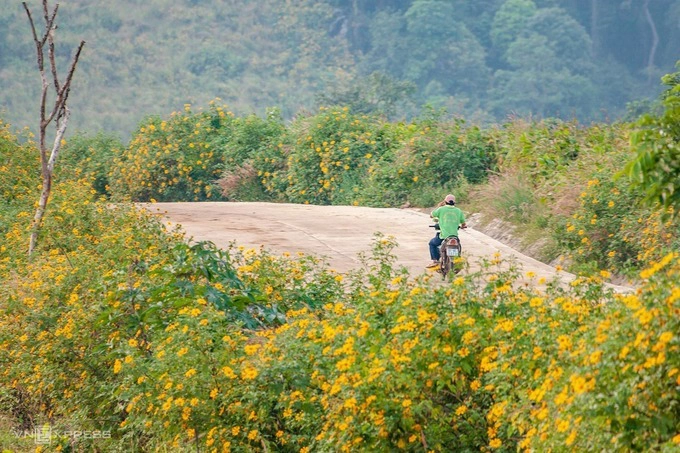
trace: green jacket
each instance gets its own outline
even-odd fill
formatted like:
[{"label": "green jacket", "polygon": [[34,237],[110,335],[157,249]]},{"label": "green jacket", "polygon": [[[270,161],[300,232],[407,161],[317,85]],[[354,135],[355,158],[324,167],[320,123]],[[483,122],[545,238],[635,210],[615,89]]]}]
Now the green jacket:
[{"label": "green jacket", "polygon": [[439,238],[444,239],[450,236],[458,236],[459,227],[465,222],[465,216],[461,209],[457,207],[449,205],[445,205],[439,207],[432,211],[431,216],[436,219],[437,219],[440,227]]}]

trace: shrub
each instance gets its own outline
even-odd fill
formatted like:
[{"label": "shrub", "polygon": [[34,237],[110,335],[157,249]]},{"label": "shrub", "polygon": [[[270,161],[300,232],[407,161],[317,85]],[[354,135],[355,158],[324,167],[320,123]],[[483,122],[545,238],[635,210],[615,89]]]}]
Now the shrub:
[{"label": "shrub", "polygon": [[677,254],[670,254],[640,273],[645,285],[635,293],[614,295],[591,293],[592,284],[576,281],[577,285],[589,290],[579,296],[571,292],[555,297],[533,297],[513,306],[513,333],[505,344],[501,344],[497,366],[488,379],[506,394],[505,420],[511,422],[522,449],[539,450],[586,450],[606,448],[615,451],[655,450],[674,451],[680,443],[680,416],[677,391],[679,362],[678,323],[679,295],[677,282],[680,265]]},{"label": "shrub", "polygon": [[60,178],[73,179],[80,177],[92,178],[92,186],[99,195],[110,196],[109,185],[110,167],[115,158],[120,155],[125,147],[119,139],[111,135],[100,133],[91,137],[85,134],[76,135],[68,140],[62,150],[57,168],[60,174]]},{"label": "shrub", "polygon": [[183,113],[174,113],[167,121],[155,116],[145,120],[134,135],[128,147],[113,163],[110,176],[112,192],[119,196],[126,196],[135,201],[200,201],[210,199],[219,199],[219,195],[214,192],[214,184],[224,169],[224,158],[223,149],[224,143],[232,133],[233,125],[233,114],[212,102],[209,109],[203,112],[193,113],[187,104]]},{"label": "shrub", "polygon": [[481,130],[475,127],[465,127],[461,121],[450,124],[425,121],[421,124],[410,125],[411,134],[394,154],[387,154],[371,174],[368,185],[373,186],[372,193],[378,192],[381,198],[369,200],[373,203],[380,202],[393,206],[407,202],[419,206],[434,206],[447,192],[455,192],[458,187],[471,183],[479,183],[486,180],[488,173],[494,166],[494,153]]},{"label": "shrub", "polygon": [[286,159],[284,153],[284,144],[287,140],[287,132],[278,110],[270,110],[264,120],[252,114],[244,118],[237,118],[234,122],[234,130],[232,135],[224,145],[226,168],[223,176],[218,182],[222,190],[222,194],[228,199],[243,201],[263,201],[269,199],[282,199],[286,186],[285,171]]},{"label": "shrub", "polygon": [[555,173],[561,173],[582,154],[583,138],[587,133],[581,126],[574,122],[565,122],[553,119],[532,122],[516,119],[498,128],[492,129],[492,135],[499,151],[498,162],[501,169],[513,168],[522,170],[533,184],[539,183],[545,179],[554,177]]},{"label": "shrub", "polygon": [[[169,241],[160,224],[151,222],[148,217],[122,206],[111,209],[102,203],[91,201],[92,191],[89,181],[60,181],[54,187],[49,214],[45,219],[38,248],[29,261],[26,257],[27,227],[32,201],[27,200],[20,207],[20,215],[11,220],[9,230],[4,236],[9,239],[0,250],[0,279],[10,284],[0,286],[0,387],[10,395],[11,401],[4,408],[35,427],[48,421],[64,432],[75,422],[78,430],[89,431],[110,428],[119,403],[114,394],[116,379],[109,373],[111,352],[107,344],[114,332],[98,307],[107,295],[102,280],[115,276],[121,285],[126,279],[128,265],[158,254]],[[69,443],[69,439],[59,438],[54,441],[63,447]],[[96,440],[82,441],[87,445]]]},{"label": "shrub", "polygon": [[527,182],[527,178],[520,174],[515,174],[509,170],[499,175],[490,177],[487,185],[475,195],[475,204],[479,209],[490,217],[498,218],[519,225],[528,225],[535,221],[538,216],[542,215],[538,201],[532,188]]},{"label": "shrub", "polygon": [[[123,204],[113,206],[95,198],[89,179],[65,172],[55,188],[38,250],[29,260],[24,252],[38,174],[29,167],[36,158],[6,132],[0,136],[0,187],[7,196],[0,205],[3,239],[0,258],[0,332],[0,399],[19,425],[45,421],[60,428],[111,429],[112,437],[105,441],[54,438],[54,449],[146,450],[231,449],[237,451],[345,451],[552,450],[675,451],[680,443],[680,337],[680,258],[677,252],[677,225],[664,219],[661,211],[644,211],[622,181],[611,178],[619,155],[607,137],[613,131],[557,127],[559,142],[566,144],[555,156],[560,184],[574,185],[591,176],[561,235],[580,266],[639,269],[640,288],[626,294],[615,294],[602,285],[609,273],[578,278],[568,285],[538,280],[494,256],[480,260],[480,270],[434,285],[426,275],[412,280],[403,269],[395,269],[394,239],[377,236],[372,255],[362,257],[363,268],[342,276],[314,257],[271,254],[263,250],[246,250],[235,245],[221,251],[209,243],[187,244],[179,231],[167,232],[156,218]],[[278,171],[273,181],[284,181],[289,195],[303,202],[385,202],[357,186],[374,180],[397,193],[412,183],[432,192],[441,181],[420,182],[443,148],[455,154],[472,130],[453,134],[425,125],[381,126],[373,120],[330,109],[296,123],[294,143],[254,119],[238,140],[253,146],[239,158],[240,169],[262,157]],[[224,150],[234,131],[231,116],[216,108],[208,114],[188,114],[166,124],[151,118],[111,173],[125,176],[116,190],[134,190],[135,196],[176,196],[179,185],[132,188],[134,161],[147,184],[166,171],[149,154],[150,148],[181,154],[170,139],[191,144],[190,136],[205,137],[205,144]],[[548,200],[549,160],[531,163],[527,144],[502,170],[527,168],[527,178],[515,178],[517,196],[504,201],[508,207],[539,193]],[[404,140],[426,160],[402,181],[389,181],[389,170],[411,161],[394,150]],[[181,166],[183,184],[195,183],[209,173],[193,173]],[[592,158],[568,155],[575,148],[598,150]],[[548,146],[550,133],[538,131],[540,146]],[[300,193],[301,188],[316,181],[317,193]],[[283,168],[281,157],[292,159]]]},{"label": "shrub", "polygon": [[678,231],[679,223],[670,219],[662,219],[663,212],[645,207],[642,203],[642,194],[637,190],[629,191],[628,183],[621,179],[614,180],[611,172],[595,173],[580,195],[580,206],[567,222],[558,237],[562,246],[571,251],[571,257],[577,268],[591,265],[596,271],[603,270],[632,277],[650,262],[660,258],[678,246],[679,238],[673,233]]},{"label": "shrub", "polygon": [[[13,260],[24,260],[28,249],[29,237],[28,232],[34,212],[30,207],[39,199],[41,182],[40,175],[40,154],[29,138],[23,145],[11,130],[10,125],[0,121],[0,238],[0,253],[3,253],[3,261],[0,261],[0,269],[6,266],[6,261]],[[17,222],[21,224],[23,228],[16,228]]]},{"label": "shrub", "polygon": [[40,185],[40,156],[38,151],[29,140],[26,144],[21,144],[17,136],[12,132],[9,124],[0,121],[0,192],[2,204],[6,206],[18,200],[22,200],[28,195],[32,196],[37,193],[36,187]]},{"label": "shrub", "polygon": [[286,191],[287,199],[296,203],[331,204],[358,204],[356,193],[359,191],[365,179],[375,168],[376,163],[391,145],[382,132],[380,123],[373,117],[352,115],[347,108],[321,108],[320,113],[314,116],[298,120],[293,126],[296,141],[289,153],[286,175],[288,185]]},{"label": "shrub", "polygon": [[680,59],[676,64],[679,71],[675,73],[666,75],[661,79],[668,87],[662,96],[663,113],[658,115],[648,114],[643,116],[637,123],[632,139],[633,147],[637,154],[626,166],[625,171],[633,185],[644,191],[646,201],[653,205],[658,203],[665,208],[674,208],[671,212],[675,215],[680,209],[680,151],[678,151],[680,143]]}]

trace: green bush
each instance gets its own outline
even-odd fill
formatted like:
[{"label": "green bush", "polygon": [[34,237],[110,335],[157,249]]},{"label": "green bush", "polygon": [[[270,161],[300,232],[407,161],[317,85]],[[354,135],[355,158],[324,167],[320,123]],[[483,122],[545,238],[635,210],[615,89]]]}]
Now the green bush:
[{"label": "green bush", "polygon": [[187,104],[183,112],[173,114],[167,121],[157,117],[150,117],[142,123],[125,151],[114,159],[109,177],[112,192],[117,195],[128,197],[134,201],[201,201],[211,199],[219,199],[219,193],[215,189],[215,183],[224,170],[225,160],[223,147],[233,131],[233,113],[225,111],[224,107],[211,103],[210,108],[203,112],[193,113]]},{"label": "green bush", "polygon": [[21,144],[18,138],[12,131],[10,125],[0,120],[0,203],[6,206],[23,199],[28,195],[32,196],[37,193],[37,189],[40,184],[40,154],[33,144],[29,141],[25,144]]},{"label": "green bush", "polygon": [[424,121],[410,126],[411,134],[396,152],[385,156],[370,177],[368,185],[372,187],[372,192],[382,193],[382,202],[392,206],[408,202],[417,206],[432,206],[441,200],[446,193],[456,192],[458,187],[464,186],[468,183],[478,184],[486,180],[489,172],[494,166],[494,152],[483,132],[477,127],[464,127],[464,122],[455,122],[450,124],[431,121]]},{"label": "green bush", "polygon": [[93,179],[92,185],[97,194],[110,196],[109,184],[110,167],[115,158],[122,154],[124,146],[118,138],[102,133],[91,137],[85,134],[78,134],[68,140],[64,145],[56,168],[62,178],[73,179],[79,177],[88,177]]},{"label": "green bush", "polygon": [[[660,115],[646,114],[637,123],[632,138],[632,144],[637,154],[624,169],[633,185],[644,191],[646,200],[653,205],[658,203],[667,208],[674,208],[669,214],[676,215],[680,210],[680,71],[672,74],[666,74],[661,81],[668,87],[661,97],[662,101],[663,111]],[[675,66],[680,70],[680,59]]]},{"label": "green bush", "polygon": [[555,174],[561,174],[582,154],[584,138],[588,133],[587,129],[581,127],[577,122],[567,122],[551,119],[530,122],[520,119],[516,119],[492,130],[494,140],[499,151],[498,160],[499,166],[502,170],[512,168],[521,168],[533,184],[538,184],[548,178],[553,178]]},{"label": "green bush", "polygon": [[229,200],[248,201],[261,201],[282,198],[286,187],[285,170],[286,161],[284,145],[288,140],[288,132],[278,110],[271,110],[264,119],[255,115],[234,119],[233,134],[223,146],[225,156],[226,168],[222,177],[218,182],[224,196]]},{"label": "green bush", "polygon": [[675,233],[680,227],[680,223],[669,218],[663,219],[663,211],[648,208],[642,203],[643,195],[639,190],[630,190],[627,181],[613,178],[612,171],[595,173],[581,193],[579,207],[570,218],[565,221],[563,228],[557,235],[558,241],[564,249],[568,250],[576,270],[590,269],[596,272],[601,270],[633,277],[650,262],[659,259],[671,250],[677,249],[680,239]]},{"label": "green bush", "polygon": [[680,383],[678,376],[679,354],[677,309],[680,298],[677,282],[680,265],[677,254],[670,254],[641,272],[644,286],[635,293],[614,295],[603,293],[596,283],[581,279],[571,285],[577,290],[546,297],[526,295],[503,307],[512,323],[505,328],[497,322],[496,330],[507,330],[506,341],[497,342],[498,359],[488,379],[504,397],[504,420],[510,423],[520,448],[541,451],[591,450],[634,451],[646,450],[675,451],[680,443],[680,414],[677,388]]},{"label": "green bush", "polygon": [[286,191],[287,199],[296,203],[329,204],[358,204],[357,195],[367,176],[374,171],[381,156],[388,151],[393,144],[384,135],[381,124],[377,119],[366,116],[359,116],[349,113],[347,108],[322,108],[317,115],[300,119],[292,126],[295,142],[289,151],[286,175],[288,185]]},{"label": "green bush", "polygon": [[[50,421],[56,430],[65,431],[76,425],[78,430],[87,431],[111,429],[115,432],[115,415],[118,403],[113,390],[118,384],[110,372],[111,353],[107,343],[115,333],[109,319],[101,316],[100,305],[106,298],[106,280],[112,278],[123,286],[135,262],[157,255],[170,241],[162,226],[148,217],[122,205],[112,209],[102,202],[91,201],[93,192],[89,180],[61,181],[54,186],[49,210],[42,228],[38,247],[28,260],[26,251],[33,200],[25,200],[19,207],[19,215],[8,220],[9,229],[3,236],[8,239],[0,250],[0,279],[12,285],[0,285],[0,385],[12,400],[3,406],[2,416],[13,414],[20,420],[38,426]],[[70,441],[66,438],[54,438],[55,445],[67,446]],[[94,445],[98,440],[83,440],[83,448]],[[2,208],[3,217],[8,213]]]},{"label": "green bush", "polygon": [[[25,143],[21,143],[19,139],[11,130],[10,125],[0,122],[0,252],[2,256],[0,263],[0,268],[4,267],[8,261],[13,260],[24,262],[28,250],[30,225],[35,213],[30,207],[38,201],[40,195],[41,181],[40,176],[41,172],[40,155],[34,143],[27,137]],[[16,227],[18,223],[22,228]]]}]

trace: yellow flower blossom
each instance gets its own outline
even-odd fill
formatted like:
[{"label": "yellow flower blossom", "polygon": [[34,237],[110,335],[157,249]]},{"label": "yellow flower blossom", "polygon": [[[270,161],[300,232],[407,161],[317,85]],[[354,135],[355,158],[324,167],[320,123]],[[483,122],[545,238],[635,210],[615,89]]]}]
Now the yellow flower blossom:
[{"label": "yellow flower blossom", "polygon": [[673,337],[673,333],[668,331],[666,331],[661,334],[659,338],[659,342],[663,344],[669,343],[672,339]]},{"label": "yellow flower blossom", "polygon": [[255,368],[248,366],[247,366],[242,370],[241,375],[242,379],[246,380],[250,380],[254,379],[258,376],[258,372]]},{"label": "yellow flower blossom", "polygon": [[569,435],[565,441],[565,445],[570,446],[575,442],[577,436],[577,432],[576,430],[572,430]]},{"label": "yellow flower blossom", "polygon": [[566,335],[559,335],[557,339],[558,344],[560,352],[561,351],[570,350],[572,347],[572,342],[570,337]]},{"label": "yellow flower blossom", "polygon": [[254,344],[250,344],[245,346],[244,349],[245,353],[250,356],[254,355],[259,349],[260,349],[261,345],[256,343]]},{"label": "yellow flower blossom", "polygon": [[238,377],[237,376],[234,372],[229,366],[226,366],[221,369],[221,370],[225,376],[226,376],[233,379],[234,378]]},{"label": "yellow flower blossom", "polygon": [[570,424],[569,420],[567,420],[557,419],[555,425],[556,423],[556,428],[558,432],[565,432],[569,429],[570,425]]}]

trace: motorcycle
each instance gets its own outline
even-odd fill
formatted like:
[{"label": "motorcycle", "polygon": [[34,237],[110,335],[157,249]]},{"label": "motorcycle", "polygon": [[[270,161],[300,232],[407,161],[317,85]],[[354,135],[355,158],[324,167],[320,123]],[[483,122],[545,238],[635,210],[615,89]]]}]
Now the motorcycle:
[{"label": "motorcycle", "polygon": [[[441,273],[444,280],[452,270],[456,275],[463,268],[455,262],[457,258],[461,257],[462,251],[462,246],[458,237],[452,235],[443,240],[439,248],[440,253],[439,266],[437,272]],[[438,224],[428,225],[436,229],[438,235],[440,228]]]}]

